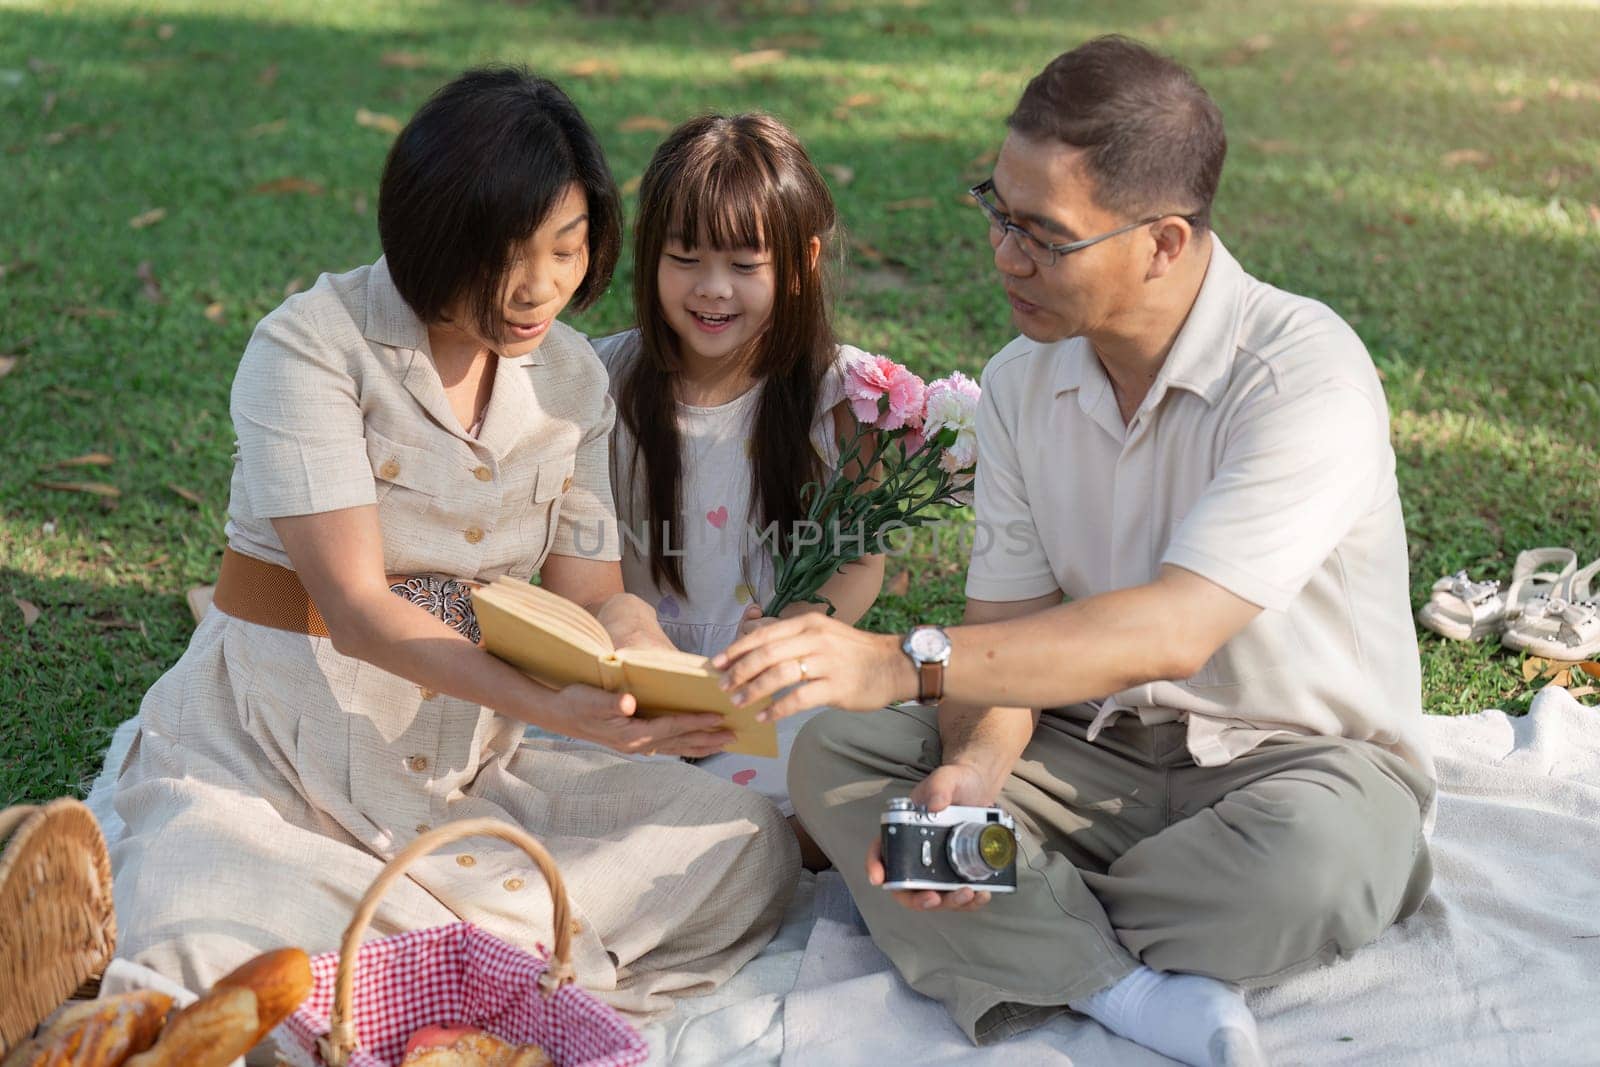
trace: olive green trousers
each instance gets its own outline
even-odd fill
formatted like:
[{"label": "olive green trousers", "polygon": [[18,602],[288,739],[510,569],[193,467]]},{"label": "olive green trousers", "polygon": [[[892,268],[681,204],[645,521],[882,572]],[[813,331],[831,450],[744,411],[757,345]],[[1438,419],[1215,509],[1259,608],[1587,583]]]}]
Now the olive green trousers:
[{"label": "olive green trousers", "polygon": [[942,1002],[973,1041],[984,1045],[1030,1028],[1125,976],[1140,962],[1161,971],[1198,973],[1246,985],[1269,983],[1356,950],[1420,907],[1432,877],[1422,820],[1435,784],[1401,759],[1372,744],[1333,737],[1276,738],[1220,767],[1197,767],[1186,749],[1184,723],[1145,726],[1129,713],[1088,742],[1089,708],[1047,710],[1004,787],[998,803],[1018,821],[1018,888],[973,912],[912,912],[866,880],[864,859],[889,798],[905,796],[942,761],[935,708],[908,707],[863,714],[829,711],[810,722],[795,742],[789,769],[790,793],[800,820],[843,875],[875,941],[913,988]]}]

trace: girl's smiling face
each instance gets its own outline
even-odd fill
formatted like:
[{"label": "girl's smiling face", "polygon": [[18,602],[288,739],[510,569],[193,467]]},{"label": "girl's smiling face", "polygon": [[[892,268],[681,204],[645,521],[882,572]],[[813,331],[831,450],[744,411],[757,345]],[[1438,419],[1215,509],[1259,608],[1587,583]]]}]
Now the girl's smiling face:
[{"label": "girl's smiling face", "polygon": [[761,248],[714,249],[706,239],[691,247],[678,237],[667,238],[658,265],[657,285],[662,314],[682,346],[681,354],[686,361],[715,361],[750,353],[769,324],[777,285],[771,256]]}]

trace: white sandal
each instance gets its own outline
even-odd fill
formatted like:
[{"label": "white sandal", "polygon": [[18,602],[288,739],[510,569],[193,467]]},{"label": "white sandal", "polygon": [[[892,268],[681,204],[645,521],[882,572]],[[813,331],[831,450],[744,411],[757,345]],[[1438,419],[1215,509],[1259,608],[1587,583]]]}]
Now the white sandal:
[{"label": "white sandal", "polygon": [[1527,607],[1542,596],[1557,592],[1573,573],[1577,563],[1576,553],[1571,548],[1547,547],[1520,552],[1516,560],[1510,585],[1503,592],[1499,581],[1474,582],[1464,570],[1438,580],[1432,588],[1430,600],[1418,612],[1418,621],[1428,629],[1453,640],[1476,640],[1503,631],[1508,623],[1518,618]]},{"label": "white sandal", "polygon": [[1600,558],[1570,575],[1558,589],[1535,598],[1526,605],[1519,618],[1502,633],[1502,643],[1508,647],[1559,662],[1574,662],[1589,659],[1600,653],[1600,591],[1594,588],[1596,576],[1600,574]]}]

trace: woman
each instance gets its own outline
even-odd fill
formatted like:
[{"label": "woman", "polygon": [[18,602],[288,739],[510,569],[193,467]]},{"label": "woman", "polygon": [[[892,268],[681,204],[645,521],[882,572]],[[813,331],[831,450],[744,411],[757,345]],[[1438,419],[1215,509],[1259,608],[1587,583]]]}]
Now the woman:
[{"label": "woman", "polygon": [[[619,644],[665,641],[648,606],[622,592],[606,444],[614,415],[604,369],[579,335],[555,319],[570,301],[584,308],[606,290],[620,243],[620,199],[593,133],[557,86],[512,69],[470,71],[438,92],[400,133],[384,169],[378,209],[384,258],[292,297],[257,326],[234,381],[231,408],[238,439],[223,568],[214,603],[183,657],[144,698],[140,732],[119,778],[116,805],[128,828],[113,854],[122,953],[199,990],[249,956],[283,944],[330,950],[384,860],[433,824],[485,815],[518,823],[542,838],[561,866],[581,924],[573,961],[580,981],[621,1009],[647,1013],[670,1006],[669,994],[710,989],[756,953],[775,929],[798,870],[793,837],[763,798],[683,765],[635,762],[606,750],[704,756],[731,741],[716,715],[633,719],[633,699],[579,686],[552,693],[479,649],[464,581],[532,577],[593,611]],[[514,944],[551,943],[550,904],[537,872],[520,852],[472,838],[424,861],[388,895],[375,925],[379,934],[469,920]],[[591,743],[522,740],[526,724]]]}]

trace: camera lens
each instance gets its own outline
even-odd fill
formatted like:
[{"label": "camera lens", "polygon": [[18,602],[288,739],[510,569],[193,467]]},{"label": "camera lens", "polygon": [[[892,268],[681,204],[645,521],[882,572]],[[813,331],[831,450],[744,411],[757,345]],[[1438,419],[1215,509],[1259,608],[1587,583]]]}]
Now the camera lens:
[{"label": "camera lens", "polygon": [[1015,838],[1010,830],[999,824],[965,823],[953,829],[948,840],[948,850],[951,867],[963,878],[972,881],[985,881],[1007,867],[1015,858]]}]

